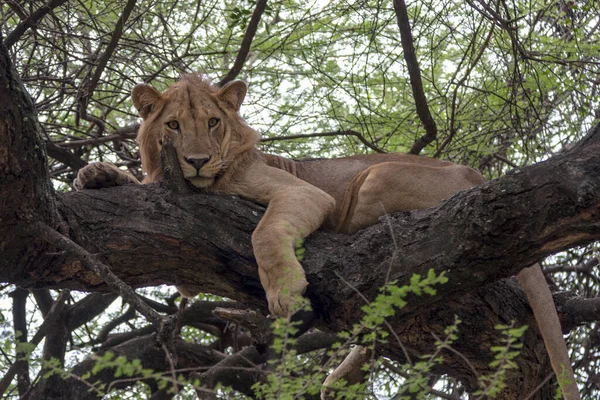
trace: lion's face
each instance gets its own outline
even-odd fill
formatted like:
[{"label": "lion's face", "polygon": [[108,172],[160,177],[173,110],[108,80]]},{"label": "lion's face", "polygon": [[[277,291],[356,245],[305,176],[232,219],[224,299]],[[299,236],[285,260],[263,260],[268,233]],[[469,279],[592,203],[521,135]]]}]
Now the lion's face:
[{"label": "lion's face", "polygon": [[134,104],[144,119],[138,135],[138,141],[142,158],[142,166],[148,182],[155,182],[160,177],[160,161],[159,154],[163,142],[169,138],[177,151],[179,161],[184,177],[197,187],[210,187],[225,173],[229,165],[239,153],[253,147],[258,139],[258,134],[245,123],[238,113],[246,92],[246,85],[240,81],[234,81],[221,88],[215,87],[195,75],[187,75],[182,80],[171,86],[162,94],[147,85],[139,85],[134,88],[132,95]]}]

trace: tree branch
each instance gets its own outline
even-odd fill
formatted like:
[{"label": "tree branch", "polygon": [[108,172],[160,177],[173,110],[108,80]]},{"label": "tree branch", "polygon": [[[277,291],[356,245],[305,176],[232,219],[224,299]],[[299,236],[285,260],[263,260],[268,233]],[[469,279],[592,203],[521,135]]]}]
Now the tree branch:
[{"label": "tree branch", "polygon": [[418,116],[423,124],[426,134],[416,141],[411,148],[409,154],[419,154],[423,148],[437,138],[437,127],[435,122],[431,115],[423,89],[420,69],[414,48],[412,34],[406,6],[404,0],[394,0],[393,4],[397,19],[397,23],[400,30],[401,37],[401,41],[408,70],[414,99]]},{"label": "tree branch", "polygon": [[[69,297],[69,291],[64,291],[56,300],[38,330],[29,343],[35,346],[37,346],[45,336],[49,326],[56,322],[56,318],[64,311],[66,299]],[[18,360],[11,365],[0,381],[0,397],[4,394],[15,374],[26,364],[26,360]]]},{"label": "tree branch", "polygon": [[[438,295],[408,298],[408,305],[388,321],[398,338],[411,344],[408,353],[418,355],[434,349],[435,341],[430,334],[415,335],[415,331],[429,332],[433,327],[443,327],[454,323],[454,315],[467,322],[473,318],[489,320],[490,325],[513,319],[530,326],[532,336],[522,358],[546,366],[542,344],[536,336],[535,325],[526,300],[516,282],[497,280],[509,276],[550,254],[597,240],[600,236],[600,166],[597,161],[600,145],[599,128],[595,128],[585,140],[586,145],[537,165],[524,168],[469,191],[460,192],[436,208],[395,215],[353,236],[316,231],[305,243],[304,265],[310,285],[306,294],[324,326],[333,331],[348,329],[361,317],[363,301],[355,291],[372,301],[388,276],[400,286],[408,284],[413,273],[425,275],[431,267],[436,274],[445,273],[450,283],[436,287]],[[234,197],[212,194],[176,195],[160,185],[129,185],[103,190],[89,190],[58,195],[58,207],[74,239],[97,254],[122,279],[132,285],[184,284],[237,300],[247,307],[267,310],[253,255],[250,237],[263,212],[262,207]],[[0,273],[5,279],[22,286],[47,286],[91,290],[106,290],[106,284],[81,266],[87,255],[69,251],[51,256],[30,254],[27,260],[19,260]],[[478,332],[473,336],[467,335],[455,347],[467,359],[481,359],[487,357],[481,349],[498,338],[494,332]],[[405,358],[396,341],[392,341],[381,349],[388,356],[401,361]],[[494,299],[511,298],[510,309],[489,302]],[[35,235],[20,244],[35,243],[40,235]],[[460,376],[475,386],[476,377]],[[393,257],[399,247],[403,257]],[[35,268],[26,267],[33,260]],[[454,371],[468,371],[462,366]]]},{"label": "tree branch", "polygon": [[82,159],[78,157],[70,151],[62,148],[50,141],[46,141],[46,150],[49,156],[54,159],[73,169],[75,172],[87,165],[88,163]]},{"label": "tree branch", "polygon": [[28,29],[32,27],[41,19],[55,8],[60,6],[67,1],[65,0],[50,0],[50,1],[38,9],[23,21],[19,23],[12,32],[8,35],[4,41],[4,45],[8,48],[12,47],[19,39],[25,32]]},{"label": "tree branch", "polygon": [[84,267],[100,278],[116,292],[120,295],[149,321],[154,325],[157,330],[161,327],[163,321],[162,317],[143,301],[139,297],[134,290],[115,275],[108,266],[97,260],[97,258],[75,243],[46,225],[39,223],[33,228],[47,241],[61,250],[65,250],[74,253],[81,262]]},{"label": "tree branch", "polygon": [[110,41],[106,49],[100,57],[99,61],[94,73],[90,79],[84,79],[77,94],[77,100],[79,104],[79,117],[95,124],[98,128],[101,134],[104,130],[105,124],[103,120],[87,113],[87,107],[90,99],[93,94],[103,72],[119,42],[123,32],[123,27],[128,19],[135,5],[137,0],[128,0],[119,19],[118,19]]},{"label": "tree branch", "polygon": [[222,80],[218,82],[218,86],[223,86],[227,83],[235,79],[239,73],[240,73],[249,53],[252,42],[255,35],[263,13],[266,7],[267,0],[257,0],[256,6],[249,22],[243,38],[241,46],[233,66],[228,73]]},{"label": "tree branch", "polygon": [[343,131],[338,131],[324,132],[308,134],[303,134],[283,136],[269,137],[261,138],[259,142],[269,142],[291,140],[306,138],[321,137],[344,136],[354,136],[358,138],[364,145],[378,153],[386,153],[386,151],[378,147],[364,138],[362,134],[356,131],[352,130],[345,130]]},{"label": "tree branch", "polygon": [[[27,323],[26,304],[29,293],[28,291],[17,287],[13,292],[9,293],[13,300],[13,305],[12,309],[15,338],[17,342],[22,344],[27,342],[27,337],[28,333],[27,328]],[[21,350],[17,346],[16,357],[17,362],[22,361],[20,370],[17,373],[17,385],[19,396],[23,397],[29,388],[31,382],[28,367],[28,362],[26,358],[27,354]]]},{"label": "tree branch", "polygon": [[[78,148],[83,146],[103,144],[104,143],[116,140],[131,139],[135,139],[137,135],[137,132],[141,124],[136,123],[129,125],[117,129],[110,135],[105,136],[96,138],[76,140],[66,142],[62,142],[56,145],[58,147],[64,149],[74,148]],[[56,158],[50,154],[51,157]]]}]

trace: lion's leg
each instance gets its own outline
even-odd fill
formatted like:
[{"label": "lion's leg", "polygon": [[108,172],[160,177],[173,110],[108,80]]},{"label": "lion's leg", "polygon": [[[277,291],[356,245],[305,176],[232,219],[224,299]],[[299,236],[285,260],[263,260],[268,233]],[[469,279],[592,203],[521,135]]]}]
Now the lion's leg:
[{"label": "lion's leg", "polygon": [[127,184],[139,184],[140,182],[132,175],[121,170],[113,164],[104,162],[94,162],[96,163],[91,163],[79,170],[77,177],[74,181],[73,184],[76,190],[106,188],[106,187],[119,186]]},{"label": "lion's leg", "polygon": [[565,400],[579,400],[580,396],[575,379],[567,349],[562,332],[560,322],[551,293],[548,287],[540,267],[537,263],[532,266],[524,269],[517,275],[518,280],[527,296],[532,309],[539,329],[542,335],[545,346],[550,358],[551,364],[560,386]]},{"label": "lion's leg", "polygon": [[252,167],[237,184],[236,192],[259,203],[268,204],[267,210],[252,235],[252,244],[259,270],[260,279],[267,296],[270,312],[278,316],[287,316],[291,311],[294,302],[304,291],[307,285],[304,271],[296,257],[296,248],[300,240],[319,228],[326,218],[335,209],[335,201],[330,195],[282,170],[259,164]]},{"label": "lion's leg", "polygon": [[378,222],[380,216],[391,213],[432,207],[461,190],[467,189],[485,181],[471,169],[460,165],[442,168],[396,162],[386,162],[371,166],[356,176],[347,189],[343,200],[341,213],[337,228],[341,232],[352,233]]},{"label": "lion's leg", "polygon": [[267,296],[270,312],[277,316],[287,316],[292,310],[294,302],[304,293],[307,283],[304,271],[296,256],[296,249],[301,240],[319,228],[334,206],[334,199],[318,189],[311,186],[297,188],[289,187],[285,190],[274,194],[263,217],[252,235],[253,250],[259,267],[259,275]]}]

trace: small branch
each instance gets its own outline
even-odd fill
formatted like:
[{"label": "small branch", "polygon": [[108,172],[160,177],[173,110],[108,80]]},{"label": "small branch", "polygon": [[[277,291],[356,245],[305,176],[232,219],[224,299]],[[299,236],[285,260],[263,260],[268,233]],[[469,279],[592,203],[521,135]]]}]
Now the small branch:
[{"label": "small branch", "polygon": [[38,222],[33,226],[43,237],[47,241],[57,247],[68,251],[74,254],[81,262],[84,267],[100,277],[116,292],[120,295],[141,314],[145,317],[158,329],[163,325],[163,318],[157,313],[141,299],[130,286],[125,283],[112,272],[109,267],[101,262],[93,255],[77,244],[46,225]]},{"label": "small branch", "polygon": [[255,342],[261,345],[267,345],[272,342],[273,336],[271,326],[272,320],[253,310],[243,310],[228,308],[215,308],[213,312],[214,315],[225,320],[231,321],[246,328],[250,331],[252,337]]},{"label": "small branch", "polygon": [[341,338],[334,334],[323,332],[318,331],[307,333],[299,337],[296,342],[294,348],[298,354],[303,354],[311,352],[317,350],[331,347],[334,343],[339,342],[343,342]]},{"label": "small branch", "polygon": [[76,148],[89,145],[96,145],[116,140],[135,139],[140,125],[141,124],[135,124],[129,125],[115,130],[111,135],[96,138],[77,140],[58,143],[56,146],[63,149]]},{"label": "small branch", "polygon": [[493,157],[516,169],[520,168],[519,166],[511,161],[505,157],[495,153],[494,152]]},{"label": "small branch", "polygon": [[307,134],[302,134],[285,136],[273,137],[261,138],[259,142],[270,142],[279,141],[300,139],[307,138],[322,137],[343,136],[354,136],[358,138],[364,145],[378,153],[386,153],[386,151],[376,146],[363,137],[364,136],[358,132],[353,130],[346,130],[342,131],[336,131],[326,132]]},{"label": "small branch", "polygon": [[561,308],[560,311],[567,314],[569,319],[573,320],[575,325],[579,325],[588,322],[594,322],[600,320],[600,298],[582,298],[578,297],[567,301]]},{"label": "small branch", "polygon": [[97,343],[102,343],[106,341],[111,331],[121,324],[135,317],[135,310],[133,307],[129,306],[127,310],[122,314],[118,318],[112,319],[101,329],[96,338]]},{"label": "small branch", "polygon": [[60,162],[66,166],[72,168],[75,172],[87,165],[87,163],[82,159],[78,157],[70,151],[66,149],[60,147],[50,141],[46,141],[46,148],[48,156]]},{"label": "small branch", "polygon": [[260,381],[264,373],[256,366],[267,362],[267,352],[259,352],[255,346],[250,346],[237,353],[232,355],[217,363],[207,371],[201,374],[195,373],[190,373],[190,379],[198,379],[202,385],[210,389],[214,388],[219,383],[224,386],[230,386],[234,389],[249,396],[254,397],[254,392],[251,387],[256,383]]},{"label": "small branch", "polygon": [[394,8],[397,18],[397,23],[400,30],[402,47],[404,52],[404,57],[407,64],[413,95],[418,115],[425,129],[426,134],[417,140],[413,145],[409,152],[411,154],[419,154],[423,148],[437,138],[437,126],[431,115],[423,89],[420,68],[416,57],[415,52],[410,24],[408,17],[407,8],[404,0],[393,0]]},{"label": "small branch", "polygon": [[218,84],[218,86],[223,86],[227,83],[235,79],[239,73],[240,73],[249,53],[252,42],[257,30],[262,15],[266,7],[267,0],[257,0],[256,6],[249,22],[243,38],[241,46],[234,64],[228,73]]},{"label": "small branch", "polygon": [[575,265],[556,265],[550,266],[543,268],[544,275],[545,274],[560,272],[573,272],[577,273],[590,274],[594,268],[598,267],[600,263],[600,256],[596,256],[598,257],[593,257],[583,263]]},{"label": "small branch", "polygon": [[60,6],[67,1],[65,0],[51,0],[33,13],[26,19],[17,25],[13,31],[8,35],[4,41],[4,45],[5,45],[7,49],[11,47],[16,43],[25,32],[28,29],[32,27],[41,19],[47,14],[55,8]]},{"label": "small branch", "polygon": [[116,293],[93,293],[88,295],[70,307],[69,311],[68,326],[69,330],[71,331],[88,322],[105,311],[108,306],[113,303],[118,296]]},{"label": "small branch", "polygon": [[54,304],[54,300],[51,295],[49,289],[30,289],[42,314],[45,319]]}]

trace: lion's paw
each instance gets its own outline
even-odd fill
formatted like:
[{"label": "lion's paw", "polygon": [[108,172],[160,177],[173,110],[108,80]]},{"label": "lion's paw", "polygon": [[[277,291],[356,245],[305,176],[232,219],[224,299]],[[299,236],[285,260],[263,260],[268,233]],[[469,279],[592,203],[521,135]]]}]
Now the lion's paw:
[{"label": "lion's paw", "polygon": [[295,284],[283,286],[279,288],[267,289],[266,292],[269,310],[271,314],[277,317],[289,317],[296,312],[299,311],[302,301],[302,295],[305,291],[308,284],[304,278],[300,281],[295,283]]},{"label": "lion's paw", "polygon": [[89,189],[96,189],[122,185],[130,183],[139,183],[136,178],[121,170],[112,164],[103,162],[95,162],[88,165],[79,170],[77,177],[72,184],[76,190]]}]

